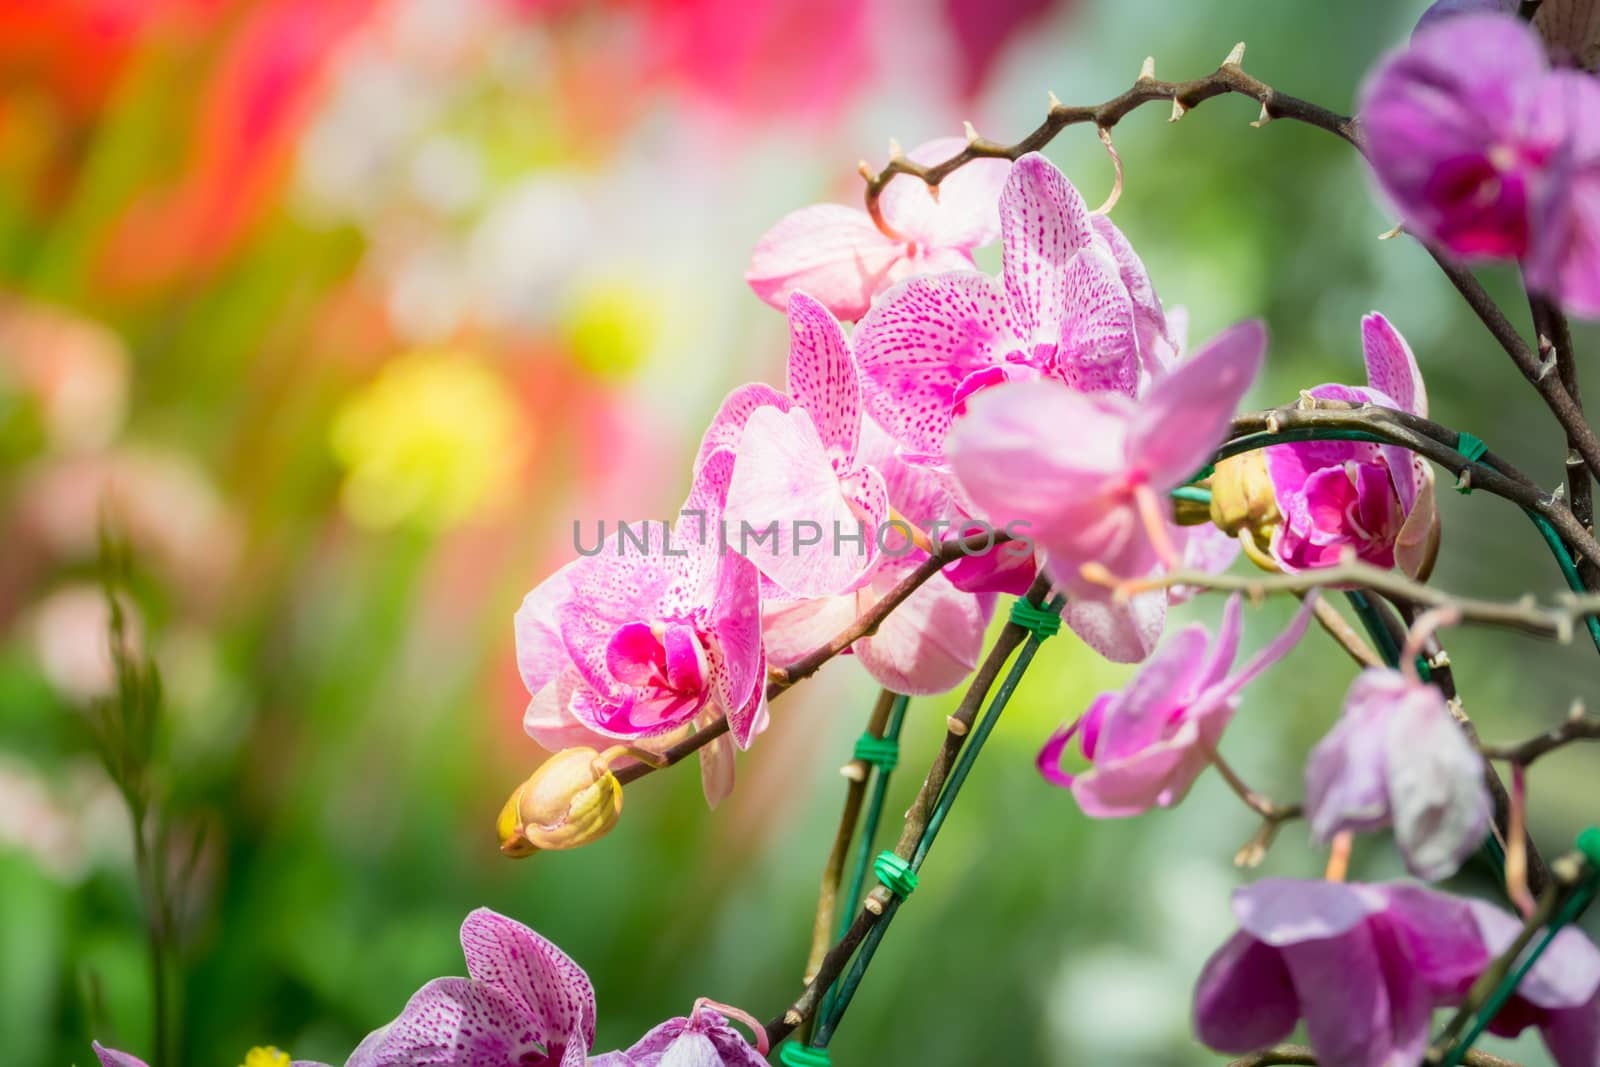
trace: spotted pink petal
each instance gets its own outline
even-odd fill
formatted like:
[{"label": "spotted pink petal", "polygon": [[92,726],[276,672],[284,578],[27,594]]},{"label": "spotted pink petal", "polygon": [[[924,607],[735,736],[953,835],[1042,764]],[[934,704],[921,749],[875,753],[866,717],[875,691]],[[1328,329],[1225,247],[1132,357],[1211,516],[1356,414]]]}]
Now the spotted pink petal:
[{"label": "spotted pink petal", "polygon": [[[1008,159],[979,159],[954,172],[940,183],[937,201],[923,182],[911,176],[900,176],[886,186],[880,198],[880,207],[889,226],[922,246],[971,249],[994,242],[1000,231],[998,202],[1012,165]],[[951,137],[925,142],[907,153],[912,161],[933,166],[960,153],[967,146],[964,139]]]},{"label": "spotted pink petal", "polygon": [[837,469],[842,472],[854,466],[860,433],[860,385],[848,342],[837,320],[824,306],[805,294],[796,292],[789,299],[790,350],[787,375],[789,396],[809,413],[828,454]]},{"label": "spotted pink petal", "polygon": [[1019,159],[1012,169],[1000,200],[1004,280],[1010,308],[1031,353],[1037,345],[1054,345],[1061,336],[1062,317],[1069,305],[1070,287],[1066,271],[1079,252],[1089,246],[1095,234],[1089,211],[1080,194],[1054,165],[1039,153],[1030,153]]},{"label": "spotted pink petal", "polygon": [[572,594],[556,608],[557,625],[570,660],[588,686],[611,699],[620,699],[620,690],[607,665],[606,651],[613,634],[625,624],[658,617],[661,598],[678,577],[671,566],[676,560],[665,555],[666,527],[657,520],[630,523],[610,536],[599,554],[574,561],[567,569]]},{"label": "spotted pink petal", "polygon": [[[387,1026],[369,1035],[349,1058],[345,1067],[504,1067],[512,1063],[549,1064],[560,1045],[549,1045],[540,1040],[541,1029],[512,996],[467,978],[435,978],[414,994],[398,1018]],[[580,1047],[577,1054],[581,1057],[586,1050]]]},{"label": "spotted pink petal", "polygon": [[1195,684],[1204,668],[1208,639],[1204,626],[1192,625],[1171,636],[1130,681],[1113,706],[1107,709],[1096,748],[1096,760],[1116,760],[1135,754],[1155,744],[1167,730],[1174,716],[1194,696]]},{"label": "spotted pink petal", "polygon": [[530,694],[537,694],[553,684],[559,675],[570,668],[571,660],[560,635],[558,613],[560,605],[569,600],[572,594],[569,579],[574,564],[568,564],[547,578],[527,594],[514,617],[514,631],[519,671]]},{"label": "spotted pink petal", "polygon": [[1361,324],[1363,347],[1369,386],[1388,397],[1400,410],[1425,417],[1429,411],[1425,386],[1419,367],[1410,347],[1398,330],[1381,314],[1375,311],[1363,317]]},{"label": "spotted pink petal", "polygon": [[750,413],[761,407],[771,406],[787,412],[794,402],[787,396],[767,385],[759,383],[750,383],[736,388],[726,396],[704,434],[694,464],[694,469],[697,473],[708,457],[719,449],[736,450]]},{"label": "spotted pink petal", "polygon": [[1147,398],[1140,406],[1128,442],[1130,465],[1143,473],[1153,487],[1163,492],[1181,483],[1205,465],[1226,436],[1232,416],[1259,371],[1266,350],[1266,330],[1259,321],[1251,320],[1227,329],[1153,385]]},{"label": "spotted pink petal", "polygon": [[1166,315],[1143,263],[1124,234],[1106,214],[1091,214],[1091,222],[1099,238],[1106,242],[1117,268],[1120,280],[1133,306],[1133,316],[1138,350],[1146,375],[1153,377],[1165,372],[1167,361],[1162,358],[1163,353],[1175,353],[1179,346],[1177,335],[1169,327]]},{"label": "spotted pink petal", "polygon": [[892,283],[894,272],[905,256],[905,246],[884,236],[863,210],[832,204],[819,204],[803,208],[784,217],[764,235],[754,250],[745,278],[760,299],[779,310],[785,309],[792,292],[808,292],[842,320],[855,321],[868,310],[874,295]]},{"label": "spotted pink petal", "polygon": [[898,443],[903,451],[939,461],[950,424],[950,412],[957,388],[971,373],[999,363],[1022,346],[999,286],[989,276],[975,272],[955,272],[912,278],[888,291],[857,327],[853,340],[860,367],[868,414]]},{"label": "spotted pink petal", "polygon": [[714,644],[710,665],[710,684],[721,708],[728,716],[733,735],[741,747],[748,747],[752,737],[766,727],[765,682],[766,662],[761,633],[761,604],[757,569],[752,562],[730,551],[723,559],[720,585],[713,601],[711,628]]},{"label": "spotted pink petal", "polygon": [[582,683],[576,671],[569,667],[564,673],[531,697],[525,711],[523,722],[524,729],[535,742],[548,751],[557,752],[570,747],[586,747],[603,750],[615,742],[615,737],[597,732],[583,723],[572,711],[573,697]]},{"label": "spotted pink petal", "polygon": [[556,945],[526,926],[484,907],[472,911],[463,922],[461,940],[469,977],[515,1002],[535,1031],[534,1039],[549,1047],[560,1043],[576,1030],[582,1034],[584,1051],[593,1045],[596,1021],[596,1006],[593,988],[583,969]]},{"label": "spotted pink petal", "polygon": [[1056,365],[1066,383],[1083,392],[1111,391],[1133,396],[1137,392],[1141,368],[1136,334],[1134,308],[1112,259],[1093,248],[1082,251],[1063,270],[1067,302],[1061,316]]}]

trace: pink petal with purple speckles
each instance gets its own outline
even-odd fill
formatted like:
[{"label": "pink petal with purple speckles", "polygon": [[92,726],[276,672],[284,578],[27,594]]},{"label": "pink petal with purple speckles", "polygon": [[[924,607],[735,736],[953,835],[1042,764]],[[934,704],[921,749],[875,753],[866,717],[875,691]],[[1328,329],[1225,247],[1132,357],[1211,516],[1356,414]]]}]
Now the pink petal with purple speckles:
[{"label": "pink petal with purple speckles", "polygon": [[1136,595],[1126,602],[1104,599],[1070,599],[1062,614],[1065,623],[1086,645],[1112,663],[1136,663],[1145,660],[1155,648],[1164,628],[1168,603],[1167,597],[1158,590]]},{"label": "pink petal with purple speckles", "polygon": [[606,647],[606,662],[610,674],[623,684],[634,686],[644,685],[665,672],[666,667],[662,643],[647,622],[633,622],[624,625],[615,632]]},{"label": "pink petal with purple speckles", "polygon": [[992,278],[976,272],[953,272],[910,279],[889,290],[857,326],[853,340],[861,371],[867,411],[905,452],[939,459],[950,424],[950,409],[957,388],[970,373],[1001,362],[1022,345],[1000,288]]},{"label": "pink petal with purple speckles", "polygon": [[1117,272],[1117,264],[1097,249],[1089,248],[1078,255],[1064,269],[1066,304],[1061,316],[1059,342],[1053,363],[1065,381],[1076,389],[1087,392],[1110,391],[1132,396],[1137,392],[1141,369],[1135,330],[1134,307]]},{"label": "pink petal with purple speckles", "polygon": [[1055,166],[1038,153],[1029,153],[1016,162],[1000,199],[1004,282],[1011,310],[1031,353],[1036,345],[1054,345],[1061,336],[1062,316],[1068,310],[1071,292],[1067,271],[1075,257],[1094,240],[1094,229],[1087,206],[1078,192]]},{"label": "pink petal with purple speckles", "polygon": [[[994,595],[965,593],[955,588],[941,573],[928,580],[888,616],[873,635],[856,641],[854,650],[862,665],[879,685],[912,696],[942,693],[956,686],[976,667],[983,650],[983,638],[995,604]],[[874,575],[869,594],[862,592],[862,607],[886,594],[916,565],[907,561],[888,561]]]},{"label": "pink petal with purple speckles", "polygon": [[575,1028],[582,1033],[585,1052],[593,1044],[596,1010],[593,987],[582,968],[556,945],[521,923],[486,908],[478,908],[465,917],[461,931],[461,942],[470,977],[514,1000],[537,1025],[537,1039],[548,1046],[564,1041]]},{"label": "pink petal with purple speckles", "polygon": [[1154,377],[1164,372],[1169,361],[1162,358],[1162,353],[1175,353],[1179,346],[1177,335],[1169,328],[1166,315],[1143,263],[1126,237],[1107,215],[1091,214],[1091,222],[1099,238],[1106,242],[1117,267],[1120,279],[1132,303],[1135,331],[1139,355],[1147,375]]},{"label": "pink petal with purple speckles", "polygon": [[345,1067],[507,1067],[512,1064],[540,1067],[556,1062],[551,1054],[559,1050],[541,1040],[542,1028],[512,996],[468,978],[436,978],[414,994],[400,1015],[387,1026],[369,1035],[352,1055]]},{"label": "pink petal with purple speckles", "polygon": [[854,464],[860,431],[860,387],[849,345],[837,320],[820,303],[803,293],[795,293],[789,300],[790,351],[787,372],[789,397],[807,410],[832,462],[842,473]]},{"label": "pink petal with purple speckles", "polygon": [[750,383],[736,388],[726,396],[704,434],[698,450],[693,469],[697,474],[710,454],[720,449],[736,449],[750,413],[761,407],[771,406],[787,412],[794,403],[789,397],[762,383]]}]

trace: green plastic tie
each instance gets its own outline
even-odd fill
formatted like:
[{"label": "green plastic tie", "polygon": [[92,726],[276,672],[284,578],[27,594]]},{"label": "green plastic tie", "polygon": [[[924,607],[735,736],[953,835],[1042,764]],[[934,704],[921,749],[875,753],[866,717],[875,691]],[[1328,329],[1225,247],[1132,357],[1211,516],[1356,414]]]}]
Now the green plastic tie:
[{"label": "green plastic tie", "polygon": [[[1477,462],[1488,450],[1485,441],[1465,431],[1459,432],[1456,450],[1470,462]],[[1456,492],[1465,495],[1472,493],[1472,487],[1469,480],[1467,484],[1458,486]]]},{"label": "green plastic tie", "polygon": [[1583,853],[1588,863],[1595,872],[1600,872],[1600,827],[1590,826],[1579,833],[1574,846]]},{"label": "green plastic tie", "polygon": [[908,862],[891,851],[884,851],[877,856],[874,862],[873,869],[880,882],[897,896],[903,899],[909,897],[918,886],[918,877]]},{"label": "green plastic tie", "polygon": [[832,1067],[831,1056],[827,1048],[806,1045],[796,1042],[789,1042],[781,1047],[779,1059],[786,1067]]},{"label": "green plastic tie", "polygon": [[899,747],[897,739],[886,737],[880,738],[864,732],[856,741],[853,753],[853,759],[876,766],[884,774],[892,772],[898,764]]},{"label": "green plastic tie", "polygon": [[1061,626],[1059,610],[1053,611],[1048,608],[1036,606],[1025,598],[1018,598],[1012,605],[1010,612],[1010,622],[1029,631],[1037,640],[1042,641],[1058,633]]}]

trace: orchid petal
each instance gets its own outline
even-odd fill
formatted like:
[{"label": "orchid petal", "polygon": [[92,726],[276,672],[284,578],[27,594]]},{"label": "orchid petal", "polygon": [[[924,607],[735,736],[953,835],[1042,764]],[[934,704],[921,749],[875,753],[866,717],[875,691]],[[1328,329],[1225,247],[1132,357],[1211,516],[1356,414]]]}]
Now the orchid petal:
[{"label": "orchid petal", "polygon": [[785,309],[792,293],[805,290],[842,320],[855,321],[870,308],[873,297],[893,281],[893,272],[905,255],[904,244],[884,236],[864,211],[833,204],[816,204],[788,214],[763,236],[754,251],[745,278],[760,299],[779,310]]}]

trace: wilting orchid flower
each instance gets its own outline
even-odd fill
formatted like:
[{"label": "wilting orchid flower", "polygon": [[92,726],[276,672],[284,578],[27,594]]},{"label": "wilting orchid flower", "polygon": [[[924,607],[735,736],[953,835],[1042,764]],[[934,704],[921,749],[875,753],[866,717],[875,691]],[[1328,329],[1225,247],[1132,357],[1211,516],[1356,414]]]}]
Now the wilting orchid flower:
[{"label": "wilting orchid flower", "polygon": [[[972,395],[1008,381],[1053,378],[1079,391],[1134,396],[1140,384],[1139,324],[1123,271],[1143,273],[1142,265],[1108,222],[1096,223],[1080,194],[1054,165],[1035,152],[1017,161],[1002,193],[1003,281],[970,270],[909,278],[884,295],[861,322],[854,336],[869,414],[891,435],[909,460],[930,465],[943,464],[946,435]],[[1145,278],[1142,299],[1155,302]],[[1102,230],[1119,237],[1114,247]]]},{"label": "wilting orchid flower", "polygon": [[1342,718],[1312,752],[1306,767],[1306,810],[1314,839],[1322,843],[1343,830],[1369,830],[1391,825],[1408,870],[1420,878],[1435,880],[1451,875],[1482,842],[1488,831],[1492,811],[1485,783],[1483,759],[1454,720],[1439,689],[1396,670],[1372,667],[1357,677],[1346,696]]},{"label": "wilting orchid flower", "polygon": [[981,516],[998,528],[1021,522],[1045,554],[1046,571],[1070,596],[1090,601],[1108,599],[1108,589],[1083,577],[1081,567],[1094,563],[1119,578],[1136,579],[1178,559],[1168,528],[1170,509],[1164,496],[1205,465],[1225,436],[1231,415],[1259,369],[1267,339],[1261,324],[1249,321],[1229,329],[1153,384],[1147,397],[1138,402],[1118,393],[1084,394],[1051,380],[1010,385],[976,397],[950,437],[949,462],[958,482]]},{"label": "wilting orchid flower", "polygon": [[787,397],[761,385],[743,386],[728,397],[707,432],[701,453],[731,444],[735,459],[726,494],[727,543],[746,557],[785,594],[794,597],[832,596],[856,587],[878,558],[880,532],[891,513],[882,475],[860,457],[861,426],[860,389],[849,343],[836,319],[819,302],[802,293],[794,293],[788,305],[791,338]]},{"label": "wilting orchid flower", "polygon": [[1373,171],[1408,229],[1452,254],[1468,259],[1518,259],[1529,284],[1581,315],[1600,313],[1600,82],[1572,71],[1551,71],[1540,39],[1520,19],[1496,12],[1437,19],[1379,66],[1364,86],[1360,114]]},{"label": "wilting orchid flower", "polygon": [[[671,1019],[654,1028],[627,1050],[608,1053],[590,1060],[590,1067],[767,1067],[767,1038],[760,1023],[744,1013],[703,1000],[697,1002],[690,1016]],[[713,1008],[736,1014],[753,1029],[758,1038],[758,1047],[754,1047]]]},{"label": "wilting orchid flower", "polygon": [[[246,1053],[242,1067],[331,1067],[314,1061],[291,1060],[288,1055],[273,1047],[254,1047]],[[148,1067],[145,1061],[128,1053],[106,1048],[95,1042],[93,1048],[103,1067]]]},{"label": "wilting orchid flower", "polygon": [[[1337,564],[1348,548],[1362,561],[1384,568],[1398,564],[1410,577],[1425,576],[1438,549],[1439,527],[1430,465],[1402,447],[1350,441],[1314,441],[1277,445],[1229,462],[1266,464],[1281,521],[1265,532],[1273,559],[1286,570],[1296,571]],[[1382,315],[1374,312],[1362,319],[1362,335],[1368,381],[1366,388],[1327,383],[1308,390],[1311,397],[1361,404],[1370,403],[1426,417],[1429,409],[1421,373],[1407,342]]]},{"label": "wilting orchid flower", "polygon": [[1430,1015],[1464,979],[1468,982],[1481,970],[1477,931],[1468,902],[1414,886],[1354,884],[1270,878],[1234,891],[1233,910],[1241,929],[1209,958],[1197,983],[1194,1008],[1196,1033],[1205,1044],[1220,1052],[1242,1054],[1272,1045],[1288,1037],[1303,1018],[1308,1038],[1322,1067],[1389,1067],[1420,1062],[1427,1044]]},{"label": "wilting orchid flower", "polygon": [[559,747],[589,743],[596,735],[626,741],[665,735],[705,714],[727,715],[733,739],[743,748],[765,726],[764,661],[760,640],[758,575],[747,559],[721,549],[715,529],[733,463],[731,453],[717,453],[699,469],[680,523],[669,532],[662,523],[639,523],[605,541],[597,554],[574,560],[529,593],[516,617],[518,661],[531,698],[525,724],[536,740]]},{"label": "wilting orchid flower", "polygon": [[[869,635],[858,639],[850,648],[873,679],[896,692],[911,695],[939,694],[955,686],[975,668],[982,652],[984,634],[995,605],[994,588],[1011,584],[1019,567],[1032,579],[1031,550],[1000,544],[988,553],[959,561],[925,581]],[[879,561],[865,585],[839,596],[796,600],[768,599],[764,604],[764,640],[769,658],[778,663],[791,662],[837,635],[929,558],[898,529],[887,536]],[[888,436],[869,421],[862,424],[861,458],[882,472],[891,504],[900,516],[926,530],[961,520],[961,513],[938,473],[900,461]],[[971,566],[970,577],[983,591],[964,591],[949,577],[952,571]]]},{"label": "wilting orchid flower", "polygon": [[[1174,635],[1140,670],[1122,692],[1100,694],[1084,715],[1052,736],[1040,752],[1036,764],[1046,780],[1071,790],[1083,813],[1097,818],[1138,815],[1154,807],[1171,807],[1182,800],[1200,773],[1212,762],[1220,737],[1236,710],[1241,689],[1290,650],[1306,630],[1312,606],[1310,597],[1287,629],[1237,672],[1230,675],[1240,636],[1240,598],[1236,594],[1228,600],[1216,640],[1210,643],[1204,626],[1192,625]],[[1060,769],[1061,756],[1073,737],[1081,734],[1080,749],[1092,766],[1076,776]]]},{"label": "wilting orchid flower", "polygon": [[[789,214],[764,235],[755,250],[745,279],[762,300],[776,308],[785,309],[793,292],[809,292],[841,320],[856,321],[866,312],[874,297],[899,280],[915,274],[973,267],[972,250],[995,240],[1000,225],[995,206],[1011,165],[1007,160],[978,160],[954,172],[940,184],[936,199],[917,178],[902,176],[886,185],[879,202],[885,220],[901,237],[884,236],[864,210],[833,204],[812,205]],[[936,164],[959,153],[966,145],[960,138],[943,138],[920,145],[908,154],[915,163]]]},{"label": "wilting orchid flower", "polygon": [[556,1067],[583,1067],[595,1036],[596,1008],[593,988],[582,968],[556,946],[522,924],[484,908],[468,914],[460,932],[469,978],[443,977],[428,982],[412,997],[396,1020],[369,1035],[354,1052],[345,1067],[409,1067],[425,1063],[449,1064],[453,1067]]},{"label": "wilting orchid flower", "polygon": [[[1558,1067],[1590,1067],[1600,1060],[1600,950],[1579,930],[1570,926],[1561,929],[1506,1003],[1489,1022],[1488,1032],[1513,1038],[1530,1026],[1536,1026]],[[1483,940],[1476,969],[1457,983],[1457,996],[1464,996],[1473,979],[1512,944],[1524,924],[1515,917],[1482,901],[1468,901],[1468,905]]]}]

